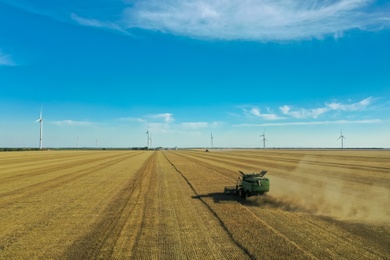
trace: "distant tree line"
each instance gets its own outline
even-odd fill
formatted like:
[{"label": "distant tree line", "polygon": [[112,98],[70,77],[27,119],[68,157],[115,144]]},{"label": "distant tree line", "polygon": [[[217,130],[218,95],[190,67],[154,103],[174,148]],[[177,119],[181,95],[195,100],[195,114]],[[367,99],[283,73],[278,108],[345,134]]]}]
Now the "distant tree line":
[{"label": "distant tree line", "polygon": [[146,147],[138,147],[120,148],[87,148],[89,147],[81,148],[46,148],[42,149],[36,148],[1,148],[0,146],[0,152],[13,151],[36,151],[59,150],[153,150]]},{"label": "distant tree line", "polygon": [[[96,148],[92,147],[72,148],[46,148],[42,149],[36,148],[1,148],[0,146],[0,152],[15,151],[36,151],[59,150],[173,150],[171,149],[176,150],[176,148],[167,148],[159,147],[155,148],[141,147],[115,148]],[[287,150],[291,149],[300,150],[340,150],[340,148],[298,148],[285,147],[281,148],[269,148],[267,149],[282,150]],[[385,150],[385,148],[378,148],[374,147],[370,148],[362,148],[356,147],[354,148],[343,148],[343,150]],[[259,149],[264,150],[261,148],[228,148],[224,147],[226,148],[214,148],[214,150],[219,149]],[[190,147],[186,148],[181,148],[181,150],[199,149],[203,149],[204,148],[194,147],[192,148]]]},{"label": "distant tree line", "polygon": [[[41,149],[37,148],[0,148],[0,152],[3,151],[37,151]],[[45,150],[47,150],[46,148]]]}]

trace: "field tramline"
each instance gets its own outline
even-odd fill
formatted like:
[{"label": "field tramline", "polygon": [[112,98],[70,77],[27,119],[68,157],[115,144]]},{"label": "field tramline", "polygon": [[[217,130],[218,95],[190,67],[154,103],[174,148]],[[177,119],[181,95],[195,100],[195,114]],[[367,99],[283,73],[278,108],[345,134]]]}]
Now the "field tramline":
[{"label": "field tramline", "polygon": [[[390,151],[316,150],[211,150],[207,153],[200,150],[172,151],[54,151],[0,152],[0,259],[184,259],[251,259],[274,258],[315,259],[390,259],[390,210],[387,205],[390,198]],[[223,194],[224,187],[234,185],[238,176],[238,170],[252,172],[264,169],[268,171],[267,175],[271,183],[271,190],[267,195],[244,200],[236,196]]]}]

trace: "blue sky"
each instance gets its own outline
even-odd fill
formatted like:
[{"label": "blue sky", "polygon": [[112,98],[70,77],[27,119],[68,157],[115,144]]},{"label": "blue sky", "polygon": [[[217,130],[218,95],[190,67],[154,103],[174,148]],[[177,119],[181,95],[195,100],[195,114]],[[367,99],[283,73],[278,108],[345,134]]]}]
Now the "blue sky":
[{"label": "blue sky", "polygon": [[173,0],[160,1],[152,0],[134,1],[98,0],[94,1],[0,0],[0,147],[39,147],[39,123],[35,122],[43,108],[43,147],[75,147],[78,139],[80,147],[100,147],[129,147],[146,145],[146,129],[151,133],[152,146],[177,147],[210,147],[212,132],[214,147],[262,147],[261,136],[265,130],[267,147],[340,147],[339,132],[343,131],[345,147],[390,147],[390,3],[386,1],[346,0],[309,1],[227,0],[206,1],[202,0],[181,1]]}]

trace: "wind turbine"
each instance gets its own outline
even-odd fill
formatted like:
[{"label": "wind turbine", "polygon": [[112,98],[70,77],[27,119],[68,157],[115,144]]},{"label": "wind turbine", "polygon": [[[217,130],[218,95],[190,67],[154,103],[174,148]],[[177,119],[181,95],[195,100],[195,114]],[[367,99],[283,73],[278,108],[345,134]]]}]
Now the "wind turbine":
[{"label": "wind turbine", "polygon": [[43,133],[43,123],[42,112],[42,108],[41,108],[39,120],[38,118],[35,122],[39,122],[40,124],[40,134],[39,149],[42,149],[43,137],[42,139]]},{"label": "wind turbine", "polygon": [[149,135],[149,139],[150,143],[149,143],[151,147],[152,145],[152,134],[150,133]]},{"label": "wind turbine", "polygon": [[146,132],[147,138],[147,149],[149,149],[150,135],[148,128]]},{"label": "wind turbine", "polygon": [[211,148],[213,148],[213,136],[211,132]]},{"label": "wind turbine", "polygon": [[263,147],[264,150],[265,148],[265,143],[267,140],[265,137],[265,130],[264,130],[262,135],[259,136],[262,137]]},{"label": "wind turbine", "polygon": [[341,139],[341,149],[343,149],[343,139],[347,139],[343,136],[342,131],[341,129],[340,134],[340,135],[338,139]]}]

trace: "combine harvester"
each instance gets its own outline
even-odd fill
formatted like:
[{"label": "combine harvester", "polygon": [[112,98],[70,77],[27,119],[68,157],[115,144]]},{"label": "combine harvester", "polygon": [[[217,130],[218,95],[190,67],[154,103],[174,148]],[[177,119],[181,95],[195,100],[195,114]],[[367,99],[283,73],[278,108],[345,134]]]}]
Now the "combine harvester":
[{"label": "combine harvester", "polygon": [[262,171],[259,173],[246,173],[239,171],[241,175],[238,177],[236,186],[226,186],[224,190],[224,194],[232,194],[239,195],[240,197],[245,199],[251,196],[263,195],[267,192],[269,192],[270,186],[269,179],[264,177],[267,171]]}]

